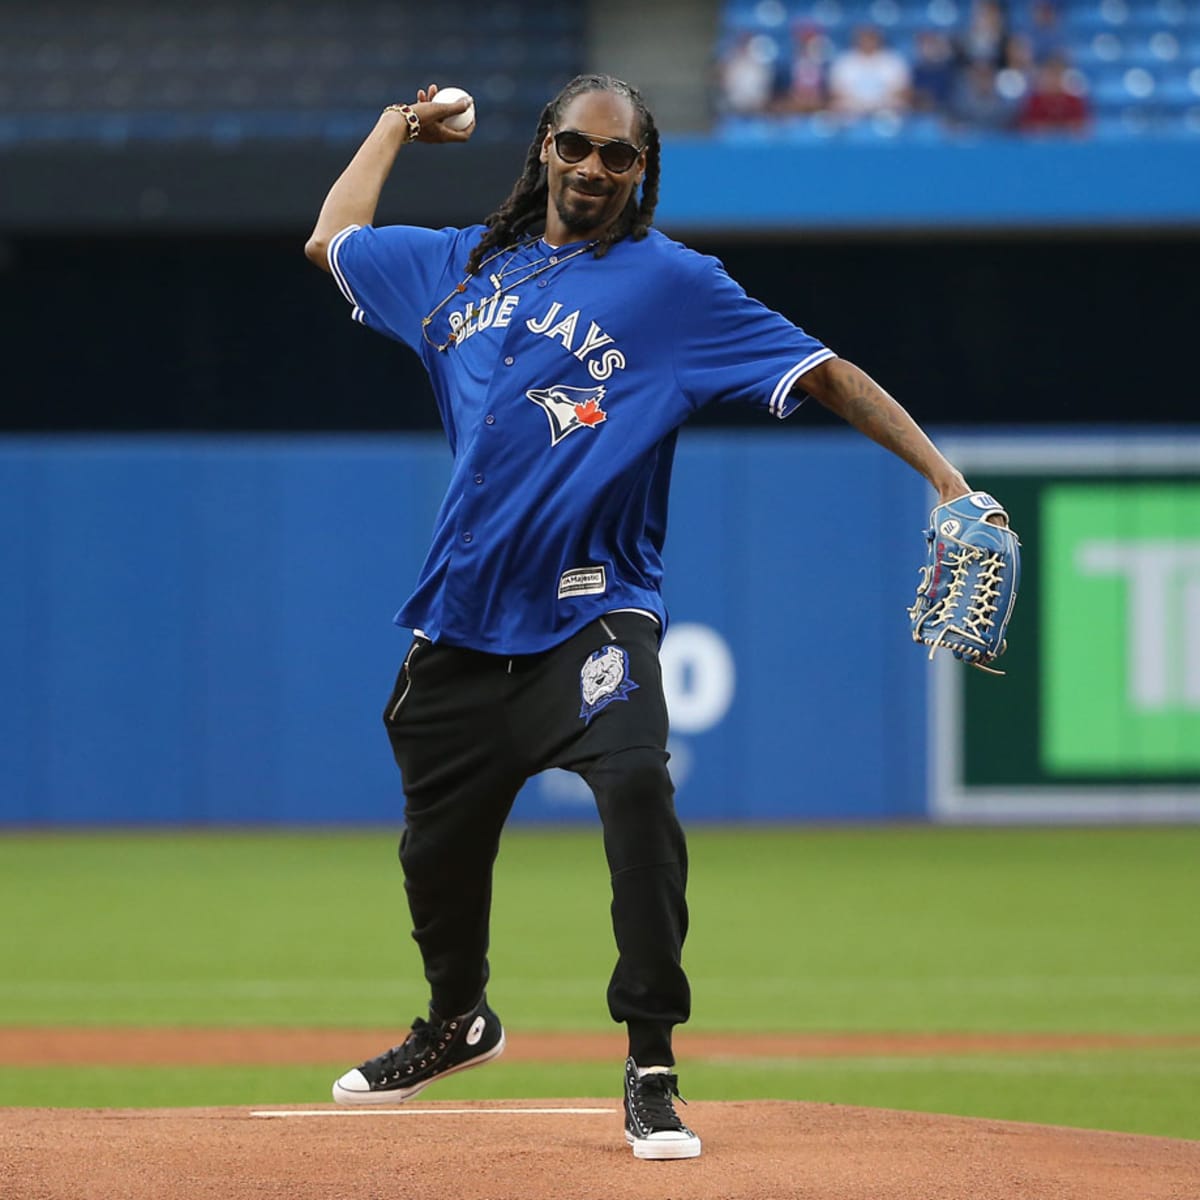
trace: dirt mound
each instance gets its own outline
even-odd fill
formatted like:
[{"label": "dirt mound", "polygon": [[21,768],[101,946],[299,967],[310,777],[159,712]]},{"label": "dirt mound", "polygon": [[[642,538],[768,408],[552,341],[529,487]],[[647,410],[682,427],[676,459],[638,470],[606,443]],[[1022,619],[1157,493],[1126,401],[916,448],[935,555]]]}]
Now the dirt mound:
[{"label": "dirt mound", "polygon": [[0,1175],[6,1200],[250,1200],[277,1197],[293,1200],[610,1200],[1060,1200],[1191,1200],[1200,1194],[1200,1142],[828,1105],[780,1102],[692,1103],[684,1113],[705,1143],[700,1159],[661,1163],[634,1161],[622,1138],[620,1106],[609,1099],[457,1103],[441,1102],[382,1109],[335,1108],[122,1110],[0,1109]]}]

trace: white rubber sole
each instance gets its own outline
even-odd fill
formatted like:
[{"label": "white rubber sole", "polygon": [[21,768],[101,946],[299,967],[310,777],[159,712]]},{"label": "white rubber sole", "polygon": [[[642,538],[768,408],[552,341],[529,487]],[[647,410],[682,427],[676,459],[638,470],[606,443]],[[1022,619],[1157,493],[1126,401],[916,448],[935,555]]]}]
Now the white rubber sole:
[{"label": "white rubber sole", "polygon": [[[402,1103],[416,1096],[427,1087],[453,1074],[488,1063],[501,1055],[505,1047],[505,1036],[502,1030],[498,1044],[487,1052],[461,1064],[441,1072],[432,1078],[412,1087],[373,1091],[367,1086],[366,1081],[356,1067],[334,1082],[332,1089],[332,1098],[338,1104],[352,1106],[393,1104]],[[362,1086],[346,1086],[344,1081],[357,1082]]]},{"label": "white rubber sole", "polygon": [[695,1135],[685,1138],[655,1139],[637,1138],[626,1130],[625,1135],[627,1143],[631,1146],[635,1157],[644,1160],[673,1160],[699,1157],[702,1149],[701,1139]]}]

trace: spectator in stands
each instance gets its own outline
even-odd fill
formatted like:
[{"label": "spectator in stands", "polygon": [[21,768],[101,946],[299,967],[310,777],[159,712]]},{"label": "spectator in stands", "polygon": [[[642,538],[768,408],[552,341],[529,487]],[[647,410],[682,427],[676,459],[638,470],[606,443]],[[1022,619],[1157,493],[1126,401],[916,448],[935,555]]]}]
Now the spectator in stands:
[{"label": "spectator in stands", "polygon": [[1004,49],[1009,30],[1006,12],[999,0],[975,0],[967,25],[958,42],[959,54],[964,66],[983,61],[998,69],[1003,65]]},{"label": "spectator in stands", "polygon": [[1003,99],[1011,102],[1015,111],[1020,108],[1033,85],[1036,66],[1030,39],[1024,33],[1013,33],[1006,39],[1002,65],[996,77],[996,88]]},{"label": "spectator in stands", "polygon": [[805,22],[796,22],[792,29],[792,52],[788,83],[779,105],[781,111],[795,113],[812,113],[826,109],[828,102],[828,73],[829,41],[817,27]]},{"label": "spectator in stands", "polygon": [[1053,54],[1037,68],[1034,84],[1019,114],[1018,127],[1025,132],[1041,132],[1058,131],[1082,134],[1087,132],[1090,122],[1090,107],[1064,56],[1060,54]]},{"label": "spectator in stands", "polygon": [[911,69],[905,58],[885,45],[881,30],[866,24],[856,29],[851,47],[835,56],[830,69],[829,84],[831,107],[836,114],[856,118],[880,112],[905,112],[910,102]]},{"label": "spectator in stands", "polygon": [[1033,40],[1026,33],[1013,33],[1006,38],[1002,56],[1001,69],[1015,71],[1031,82],[1039,57],[1035,52]]},{"label": "spectator in stands", "polygon": [[947,116],[950,124],[957,129],[990,132],[1002,132],[1013,129],[1016,119],[1016,103],[1001,93],[997,86],[998,72],[993,64],[985,60],[978,60],[968,65],[958,75],[948,103]]},{"label": "spectator in stands", "polygon": [[956,72],[953,46],[947,35],[937,30],[921,30],[915,37],[915,60],[912,68],[911,101],[913,109],[920,112],[937,113],[945,111],[953,88]]},{"label": "spectator in stands", "polygon": [[771,39],[746,31],[740,34],[718,66],[721,111],[742,115],[750,115],[765,112],[770,104],[774,92],[775,68],[772,55],[767,52]]},{"label": "spectator in stands", "polygon": [[1063,54],[1067,39],[1062,27],[1058,5],[1051,0],[1034,0],[1029,11],[1027,27],[1025,31],[1035,61],[1041,62],[1054,55]]}]

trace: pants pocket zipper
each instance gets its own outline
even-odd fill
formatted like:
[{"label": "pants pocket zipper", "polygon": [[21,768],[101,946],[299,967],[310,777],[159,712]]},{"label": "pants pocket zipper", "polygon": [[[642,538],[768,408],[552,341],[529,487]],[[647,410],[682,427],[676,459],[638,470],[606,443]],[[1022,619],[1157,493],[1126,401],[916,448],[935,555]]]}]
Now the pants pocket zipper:
[{"label": "pants pocket zipper", "polygon": [[411,689],[412,684],[411,665],[416,652],[420,645],[420,641],[414,641],[403,662],[401,671],[405,679],[405,686],[388,714],[388,721],[394,723],[401,708]]}]

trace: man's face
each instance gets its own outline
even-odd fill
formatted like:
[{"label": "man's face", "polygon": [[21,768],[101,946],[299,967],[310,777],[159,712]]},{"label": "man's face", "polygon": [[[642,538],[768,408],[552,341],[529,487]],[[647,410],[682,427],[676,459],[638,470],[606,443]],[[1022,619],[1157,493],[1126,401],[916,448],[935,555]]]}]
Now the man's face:
[{"label": "man's face", "polygon": [[618,218],[641,181],[645,170],[645,153],[641,153],[629,171],[618,173],[606,168],[595,148],[579,163],[566,163],[558,153],[552,137],[561,130],[570,130],[595,139],[617,139],[638,147],[641,143],[641,132],[634,108],[625,97],[605,90],[578,95],[565,109],[557,126],[548,132],[541,149],[541,161],[547,165],[548,202],[567,231],[581,238],[599,236]]},{"label": "man's face", "polygon": [[856,49],[865,54],[873,54],[879,51],[883,44],[881,34],[872,26],[863,26],[856,31],[855,42]]}]

